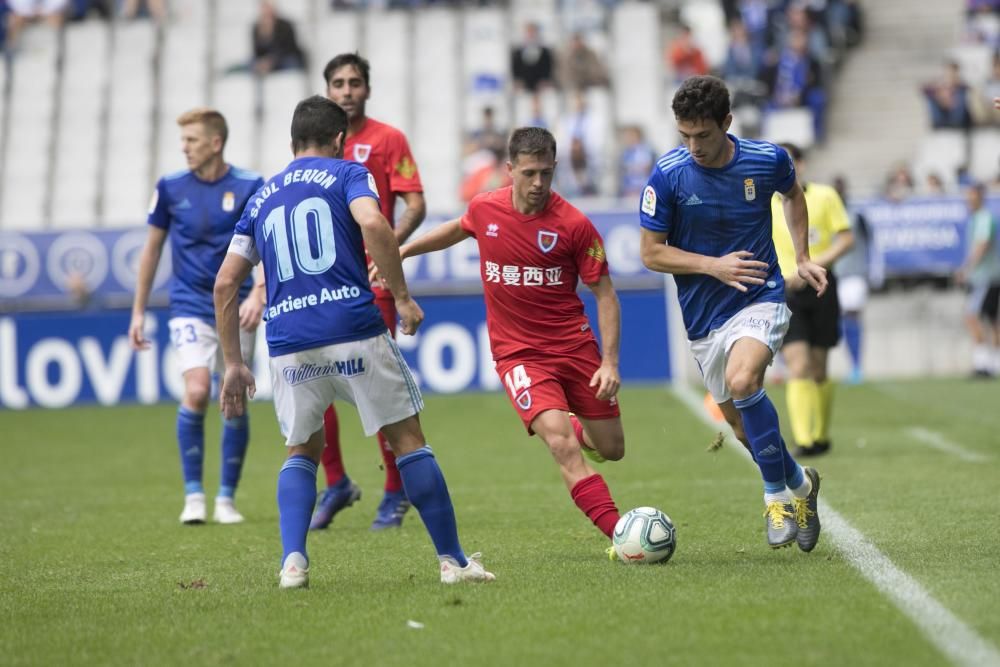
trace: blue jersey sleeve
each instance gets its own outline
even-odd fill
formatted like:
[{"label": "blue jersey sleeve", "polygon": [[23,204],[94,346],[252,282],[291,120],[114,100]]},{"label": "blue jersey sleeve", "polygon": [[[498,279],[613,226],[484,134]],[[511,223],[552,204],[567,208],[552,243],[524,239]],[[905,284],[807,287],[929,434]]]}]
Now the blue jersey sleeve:
[{"label": "blue jersey sleeve", "polygon": [[794,186],[796,179],[796,175],[794,165],[788,153],[781,146],[776,146],[775,185],[775,191],[783,194],[788,192]]},{"label": "blue jersey sleeve", "polygon": [[350,163],[345,175],[345,179],[344,190],[348,204],[360,197],[370,197],[379,202],[378,190],[373,176],[366,168],[359,164],[354,163]]},{"label": "blue jersey sleeve", "polygon": [[640,223],[642,227],[655,232],[665,233],[669,231],[672,220],[672,202],[674,198],[665,179],[658,168],[654,168],[642,193],[640,205]]},{"label": "blue jersey sleeve", "polygon": [[157,184],[151,199],[148,212],[147,223],[162,229],[168,229],[170,225],[169,202],[166,190],[164,179],[161,178]]}]

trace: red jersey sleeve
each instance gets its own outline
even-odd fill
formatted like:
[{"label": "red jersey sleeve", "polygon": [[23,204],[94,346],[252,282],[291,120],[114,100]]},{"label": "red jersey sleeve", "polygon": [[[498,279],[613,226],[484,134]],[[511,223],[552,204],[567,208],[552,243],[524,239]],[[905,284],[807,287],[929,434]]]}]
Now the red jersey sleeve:
[{"label": "red jersey sleeve", "polygon": [[416,164],[406,138],[402,132],[397,131],[391,133],[386,139],[387,157],[390,176],[390,189],[396,193],[422,192],[423,188]]},{"label": "red jersey sleeve", "polygon": [[477,231],[477,226],[475,221],[483,199],[484,195],[477,195],[469,204],[468,208],[461,218],[460,223],[462,230],[474,238],[478,236]]},{"label": "red jersey sleeve", "polygon": [[585,284],[590,285],[598,282],[602,276],[609,274],[609,266],[607,260],[602,237],[589,219],[581,215],[574,225],[576,229],[574,253],[580,279]]}]

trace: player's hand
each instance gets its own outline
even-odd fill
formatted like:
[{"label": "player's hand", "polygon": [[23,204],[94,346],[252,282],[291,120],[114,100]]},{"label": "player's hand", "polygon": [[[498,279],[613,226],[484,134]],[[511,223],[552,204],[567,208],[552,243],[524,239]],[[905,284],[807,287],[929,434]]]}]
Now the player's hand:
[{"label": "player's hand", "polygon": [[753,253],[744,250],[733,252],[715,259],[711,275],[725,284],[742,292],[748,292],[748,285],[763,285],[768,275],[768,263],[752,259]]},{"label": "player's hand", "polygon": [[131,348],[136,351],[148,349],[152,343],[144,337],[144,314],[134,314],[131,319],[128,332],[128,336]]},{"label": "player's hand", "polygon": [[816,290],[817,296],[822,296],[825,292],[828,286],[827,271],[825,268],[811,261],[805,261],[798,264],[798,276],[802,278],[811,287]]},{"label": "player's hand", "polygon": [[378,269],[373,260],[369,259],[368,262],[368,277],[371,285],[377,287],[387,290],[389,289],[387,285],[380,275]]},{"label": "player's hand", "polygon": [[257,294],[256,295],[256,287],[240,305],[239,310],[239,324],[241,329],[248,332],[254,332],[261,321],[264,306],[261,300]]},{"label": "player's hand", "polygon": [[621,384],[620,376],[617,367],[611,364],[603,363],[593,375],[589,384],[590,387],[598,387],[595,395],[598,400],[608,400],[617,394]]},{"label": "player's hand", "polygon": [[400,321],[400,328],[403,334],[410,335],[415,334],[424,318],[424,313],[418,304],[410,297],[405,299],[397,299],[395,302],[396,308]]},{"label": "player's hand", "polygon": [[247,366],[242,363],[238,365],[227,366],[220,391],[220,408],[225,418],[229,419],[243,415],[245,411],[245,402],[247,394],[251,399],[255,394],[255,378]]},{"label": "player's hand", "polygon": [[804,288],[809,284],[801,277],[796,273],[789,276],[785,281],[786,289],[789,291],[797,291]]}]

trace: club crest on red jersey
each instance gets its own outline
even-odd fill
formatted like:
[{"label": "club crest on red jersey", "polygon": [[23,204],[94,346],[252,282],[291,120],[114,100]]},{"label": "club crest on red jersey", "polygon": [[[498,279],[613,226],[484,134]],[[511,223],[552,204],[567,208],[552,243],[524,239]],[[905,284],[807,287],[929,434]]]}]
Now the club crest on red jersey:
[{"label": "club crest on red jersey", "polygon": [[532,398],[529,390],[525,390],[516,397],[516,402],[519,407],[523,410],[527,410],[531,407],[532,403]]},{"label": "club crest on red jersey", "polygon": [[544,253],[549,253],[555,246],[558,239],[558,233],[541,230],[538,232],[537,239],[538,246],[542,251]]},{"label": "club crest on red jersey", "polygon": [[372,146],[369,144],[355,144],[353,148],[354,161],[362,163],[366,162],[370,154]]}]

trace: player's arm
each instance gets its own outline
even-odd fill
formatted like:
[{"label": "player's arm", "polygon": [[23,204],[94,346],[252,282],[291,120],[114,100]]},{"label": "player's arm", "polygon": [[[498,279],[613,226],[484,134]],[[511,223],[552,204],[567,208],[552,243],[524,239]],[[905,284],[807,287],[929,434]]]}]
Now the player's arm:
[{"label": "player's arm", "polygon": [[597,388],[596,397],[601,400],[607,400],[618,393],[621,382],[619,371],[619,356],[621,317],[619,300],[608,275],[602,275],[598,282],[587,285],[595,295],[598,314],[598,325],[601,337],[602,355],[601,366],[593,375],[589,385]]},{"label": "player's arm", "polygon": [[263,272],[260,272],[260,277],[255,279],[253,288],[247,296],[239,306],[239,323],[241,329],[250,332],[255,331],[261,321],[264,307],[266,300],[266,284],[263,276]]},{"label": "player's arm", "polygon": [[821,295],[825,292],[827,285],[826,269],[810,259],[808,243],[808,211],[804,192],[796,179],[787,192],[781,193],[783,211],[792,240],[798,267],[798,275]]},{"label": "player's arm", "polygon": [[[255,382],[252,374],[243,361],[240,344],[239,297],[240,287],[250,274],[254,264],[244,251],[252,246],[252,238],[236,234],[217,276],[213,292],[218,336],[225,364],[225,373],[220,391],[220,407],[227,419],[244,414],[246,392],[252,398],[255,392]],[[256,257],[256,251],[252,250],[252,256]]]},{"label": "player's arm", "polygon": [[403,200],[405,204],[405,208],[396,224],[394,232],[398,243],[402,244],[406,241],[425,219],[426,213],[426,204],[424,196],[422,192],[403,192],[398,194]]},{"label": "player's arm", "polygon": [[149,225],[147,238],[140,256],[136,286],[128,334],[131,347],[135,350],[147,349],[151,343],[144,337],[144,317],[155,274],[161,257],[163,247],[167,237],[167,230],[153,225]]},{"label": "player's arm", "polygon": [[438,226],[426,234],[402,246],[400,252],[403,259],[409,257],[446,249],[472,236],[463,229],[460,218],[451,220]]},{"label": "player's arm", "polygon": [[752,259],[753,255],[750,251],[737,251],[721,257],[714,257],[686,251],[667,244],[667,233],[641,228],[640,252],[644,266],[653,271],[678,275],[701,274],[710,276],[742,292],[747,292],[747,284],[756,285],[763,284],[767,276],[768,263]]},{"label": "player's arm", "polygon": [[410,296],[403,271],[398,243],[391,227],[379,209],[377,200],[371,197],[357,197],[350,202],[351,214],[361,229],[365,246],[377,269],[381,279],[393,294],[403,333],[409,335],[415,334],[423,319],[423,313],[419,306]]}]

